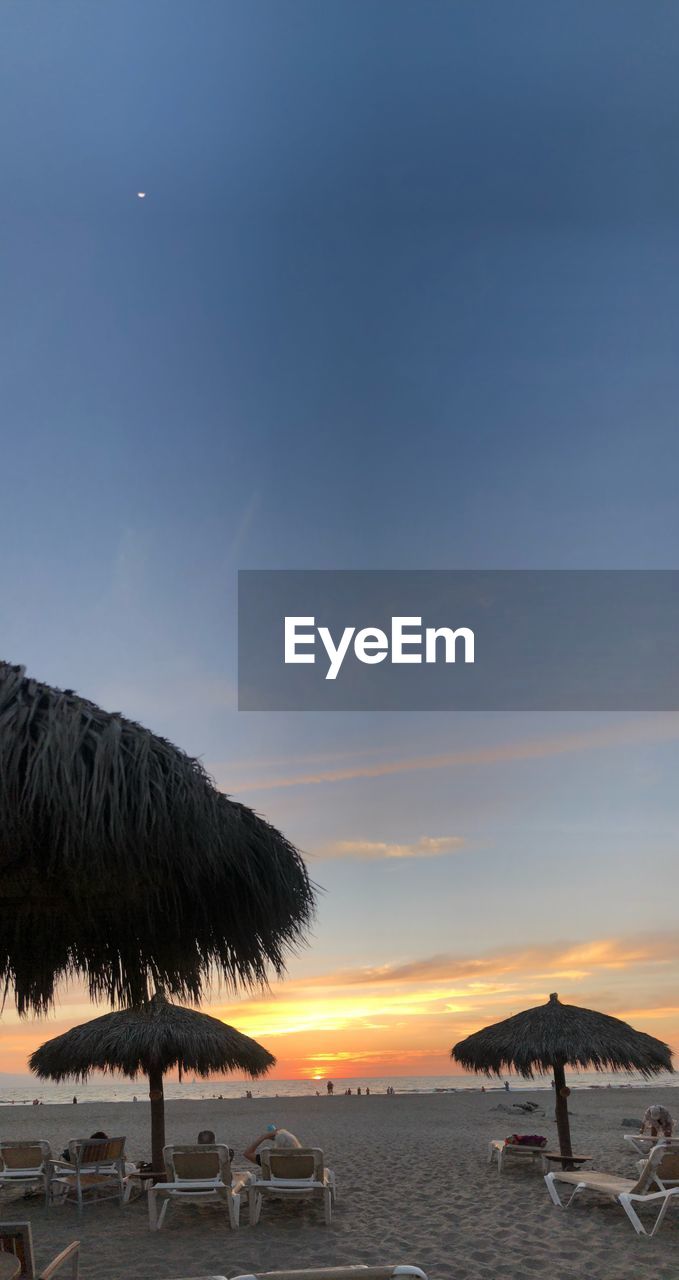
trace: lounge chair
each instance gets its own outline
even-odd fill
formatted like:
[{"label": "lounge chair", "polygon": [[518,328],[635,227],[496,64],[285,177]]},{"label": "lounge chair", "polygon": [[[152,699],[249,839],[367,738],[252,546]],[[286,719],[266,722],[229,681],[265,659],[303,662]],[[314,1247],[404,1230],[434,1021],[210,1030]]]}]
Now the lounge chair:
[{"label": "lounge chair", "polygon": [[261,1151],[261,1175],[253,1178],[248,1188],[250,1223],[255,1226],[260,1218],[263,1196],[290,1198],[319,1198],[323,1200],[326,1225],[330,1224],[336,1196],[336,1183],[333,1171],[325,1168],[323,1152],[317,1148],[277,1149],[269,1146]]},{"label": "lounge chair", "polygon": [[545,1143],[541,1146],[534,1146],[516,1143],[511,1143],[504,1140],[490,1140],[488,1150],[488,1164],[496,1157],[498,1172],[502,1173],[506,1159],[514,1160],[518,1163],[535,1162],[542,1164],[542,1158],[546,1150]]},{"label": "lounge chair", "polygon": [[354,1280],[397,1280],[400,1276],[404,1280],[428,1280],[425,1274],[420,1268],[410,1265],[376,1266],[353,1265],[327,1268],[317,1268],[298,1270],[255,1273],[234,1277],[233,1280]]},{"label": "lounge chair", "polygon": [[[568,1208],[579,1193],[586,1191],[598,1193],[620,1204],[638,1234],[653,1236],[660,1227],[672,1199],[679,1199],[679,1187],[669,1190],[652,1191],[651,1187],[655,1184],[658,1169],[666,1154],[662,1142],[652,1149],[647,1159],[641,1163],[642,1167],[636,1180],[623,1178],[617,1175],[593,1170],[575,1172],[567,1171],[552,1171],[545,1176],[545,1181],[550,1197],[555,1205],[562,1208]],[[660,1211],[652,1229],[649,1233],[640,1220],[634,1208],[635,1204],[654,1204],[660,1202]],[[558,1195],[557,1182],[574,1187],[570,1197],[564,1204]]]},{"label": "lounge chair", "polygon": [[46,1205],[50,1201],[51,1165],[51,1148],[49,1142],[41,1140],[27,1141],[8,1140],[0,1142],[0,1188],[11,1185],[40,1183],[43,1187]]},{"label": "lounge chair", "polygon": [[125,1155],[125,1138],[73,1140],[68,1145],[70,1161],[52,1160],[52,1196],[59,1185],[66,1190],[65,1200],[77,1203],[79,1213],[85,1204],[113,1198],[123,1202],[126,1188]]},{"label": "lounge chair", "polygon": [[67,1266],[69,1280],[78,1280],[79,1270],[79,1242],[75,1241],[68,1246],[36,1274],[31,1227],[27,1221],[18,1223],[0,1223],[0,1249],[17,1257],[21,1265],[20,1280],[50,1280]]},{"label": "lounge chair", "polygon": [[[199,1145],[169,1145],[162,1150],[168,1181],[151,1186],[148,1191],[149,1226],[153,1230],[161,1230],[170,1203],[216,1203],[227,1209],[231,1228],[235,1230],[239,1225],[241,1193],[253,1177],[250,1173],[234,1173],[231,1168],[228,1145],[220,1144],[203,1144]],[[158,1199],[164,1201],[158,1214]]]}]

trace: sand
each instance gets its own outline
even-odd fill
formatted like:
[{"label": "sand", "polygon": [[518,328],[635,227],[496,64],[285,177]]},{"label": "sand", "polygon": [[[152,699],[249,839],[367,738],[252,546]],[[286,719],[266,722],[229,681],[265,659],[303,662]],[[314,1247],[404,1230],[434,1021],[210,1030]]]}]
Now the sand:
[{"label": "sand", "polygon": [[[0,1205],[0,1219],[32,1222],[38,1265],[74,1238],[80,1239],[82,1280],[150,1280],[320,1265],[414,1261],[434,1280],[521,1280],[533,1276],[595,1280],[674,1280],[679,1273],[679,1196],[655,1240],[636,1236],[619,1206],[585,1199],[566,1213],[551,1206],[539,1169],[513,1167],[501,1176],[486,1161],[488,1140],[516,1132],[541,1133],[556,1145],[552,1093],[517,1093],[462,1092],[451,1095],[350,1097],[167,1102],[167,1141],[194,1141],[200,1128],[209,1127],[236,1149],[235,1167],[246,1167],[240,1152],[270,1121],[291,1129],[307,1144],[321,1146],[338,1179],[339,1200],[331,1227],[324,1226],[321,1204],[265,1202],[259,1226],[250,1229],[245,1206],[240,1231],[231,1232],[219,1209],[194,1206],[171,1208],[161,1233],[149,1232],[145,1198],[120,1209],[114,1202],[86,1208],[80,1222],[73,1206],[55,1205],[48,1212],[37,1198],[23,1198]],[[148,1106],[140,1102],[0,1108],[0,1132],[6,1138],[48,1138],[57,1154],[71,1138],[102,1129],[112,1135],[127,1134],[129,1158],[146,1158],[149,1151]],[[603,1089],[574,1092],[570,1097],[575,1150],[591,1152],[598,1167],[631,1177],[634,1157],[623,1139],[625,1117],[638,1117],[651,1102],[661,1102],[679,1116],[679,1094],[674,1090]],[[545,1108],[545,1117],[513,1117],[495,1108],[530,1098]]]}]

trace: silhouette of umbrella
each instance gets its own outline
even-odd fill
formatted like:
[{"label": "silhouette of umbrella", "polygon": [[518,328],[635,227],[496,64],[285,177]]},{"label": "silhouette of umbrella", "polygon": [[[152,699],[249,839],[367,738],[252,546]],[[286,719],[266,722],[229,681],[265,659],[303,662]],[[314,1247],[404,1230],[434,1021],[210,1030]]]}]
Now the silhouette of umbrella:
[{"label": "silhouette of umbrella", "polygon": [[572,1156],[565,1076],[565,1066],[615,1072],[635,1070],[647,1078],[665,1071],[672,1072],[671,1051],[666,1044],[611,1016],[559,1002],[558,994],[552,994],[547,1004],[525,1011],[473,1034],[455,1045],[451,1054],[453,1059],[468,1070],[499,1076],[505,1070],[515,1070],[526,1079],[552,1071],[555,1085],[555,1110],[561,1155]]},{"label": "silhouette of umbrella", "polygon": [[135,1080],[140,1073],[148,1077],[151,1105],[152,1161],[154,1170],[162,1170],[162,1151],[165,1141],[163,1077],[171,1069],[178,1067],[180,1074],[188,1071],[204,1078],[216,1072],[241,1070],[253,1077],[263,1076],[275,1063],[275,1058],[257,1042],[210,1015],[169,1003],[162,995],[157,994],[141,1007],[112,1012],[94,1019],[46,1042],[32,1054],[28,1065],[39,1078],[60,1081],[70,1078],[84,1082],[93,1070],[121,1074]]},{"label": "silhouette of umbrella", "polygon": [[65,977],[84,975],[91,995],[121,1005],[140,1005],[157,989],[197,1002],[210,975],[217,974],[229,988],[263,984],[271,968],[280,975],[287,952],[301,942],[313,914],[314,894],[301,856],[282,834],[249,809],[217,791],[200,763],[173,745],[117,713],[108,713],[69,690],[62,691],[26,678],[23,668],[0,663],[0,975],[6,994],[12,988],[18,1012],[43,1012],[52,1005],[56,982]]}]

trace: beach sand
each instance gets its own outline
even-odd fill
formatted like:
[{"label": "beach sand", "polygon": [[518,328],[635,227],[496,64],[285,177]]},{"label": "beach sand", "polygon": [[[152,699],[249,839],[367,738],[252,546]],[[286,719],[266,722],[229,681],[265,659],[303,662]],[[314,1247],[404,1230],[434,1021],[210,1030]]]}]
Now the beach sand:
[{"label": "beach sand", "polygon": [[[551,1206],[539,1168],[512,1167],[501,1176],[487,1162],[487,1141],[515,1132],[540,1133],[556,1146],[552,1092],[466,1092],[444,1095],[173,1101],[166,1105],[167,1141],[192,1142],[203,1127],[236,1149],[235,1168],[246,1166],[240,1152],[270,1121],[292,1130],[305,1144],[321,1146],[337,1177],[339,1198],[331,1227],[324,1226],[321,1204],[265,1202],[259,1226],[250,1229],[245,1205],[239,1232],[230,1232],[225,1214],[215,1207],[171,1207],[162,1232],[149,1232],[145,1197],[120,1210],[114,1202],[86,1208],[80,1222],[73,1205],[54,1205],[48,1212],[37,1198],[2,1199],[0,1220],[31,1221],[38,1264],[43,1264],[70,1240],[81,1239],[81,1275],[84,1280],[150,1280],[336,1264],[390,1262],[419,1264],[432,1280],[523,1280],[531,1276],[596,1280],[674,1280],[679,1273],[679,1196],[655,1240],[637,1237],[620,1207],[585,1198],[566,1213]],[[149,1108],[140,1089],[140,1102],[0,1108],[0,1131],[5,1138],[47,1138],[58,1155],[70,1138],[86,1136],[98,1129],[126,1136],[129,1159],[147,1158],[150,1150]],[[579,1090],[570,1096],[574,1150],[592,1153],[597,1167],[632,1177],[635,1157],[623,1140],[624,1118],[640,1117],[647,1105],[657,1101],[679,1114],[679,1094],[674,1089],[626,1089]],[[539,1103],[546,1115],[511,1115],[495,1108],[528,1099]]]}]

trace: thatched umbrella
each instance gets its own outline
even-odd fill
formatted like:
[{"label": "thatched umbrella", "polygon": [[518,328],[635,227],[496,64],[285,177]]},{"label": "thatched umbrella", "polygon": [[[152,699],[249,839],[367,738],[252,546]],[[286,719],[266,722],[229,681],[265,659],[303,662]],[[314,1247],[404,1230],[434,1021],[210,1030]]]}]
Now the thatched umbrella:
[{"label": "thatched umbrella", "polygon": [[556,1119],[561,1154],[566,1158],[572,1156],[565,1076],[565,1066],[602,1071],[637,1071],[647,1079],[664,1071],[673,1072],[670,1049],[665,1043],[638,1031],[619,1019],[583,1008],[561,1004],[557,994],[552,994],[547,1004],[525,1011],[471,1035],[454,1046],[451,1057],[468,1070],[498,1075],[507,1070],[517,1071],[525,1078],[552,1072],[555,1086]]},{"label": "thatched umbrella", "polygon": [[68,690],[62,691],[26,678],[23,668],[0,664],[0,983],[13,990],[18,1012],[43,1012],[52,1004],[56,982],[65,976],[85,975],[91,996],[123,1005],[138,1005],[158,987],[177,997],[198,1001],[209,974],[217,974],[231,988],[262,984],[270,969],[282,973],[286,952],[300,942],[313,914],[314,896],[304,863],[296,849],[261,817],[217,791],[200,763],[168,742],[117,713],[110,714]]},{"label": "thatched umbrella", "polygon": [[204,1078],[215,1072],[242,1070],[252,1077],[263,1076],[275,1063],[275,1058],[258,1043],[214,1017],[169,1003],[163,996],[157,994],[141,1007],[108,1013],[46,1042],[32,1054],[28,1065],[39,1078],[62,1081],[68,1078],[85,1081],[93,1070],[121,1074],[135,1080],[141,1073],[148,1077],[151,1104],[152,1160],[154,1170],[162,1170],[162,1151],[165,1141],[163,1077],[171,1069],[178,1068],[180,1073],[191,1072]]}]

